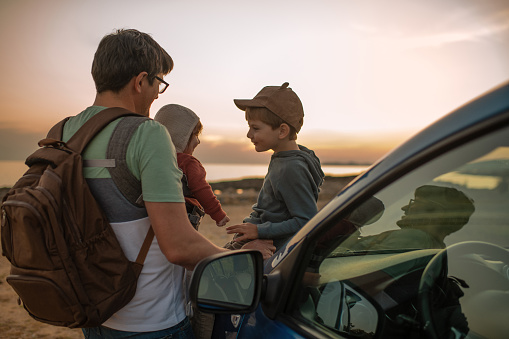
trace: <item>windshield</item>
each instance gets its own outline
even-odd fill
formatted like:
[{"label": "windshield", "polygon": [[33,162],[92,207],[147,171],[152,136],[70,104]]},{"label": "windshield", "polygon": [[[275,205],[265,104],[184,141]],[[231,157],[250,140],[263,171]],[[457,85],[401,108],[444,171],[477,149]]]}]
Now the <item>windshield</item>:
[{"label": "windshield", "polygon": [[[421,331],[420,321],[429,322],[433,319],[436,333],[447,333],[453,329],[463,336],[467,333],[481,337],[492,328],[498,329],[500,324],[487,326],[484,318],[485,310],[478,312],[480,305],[488,305],[494,300],[502,300],[509,290],[509,247],[509,134],[508,127],[463,144],[420,166],[359,203],[352,209],[347,209],[329,220],[310,252],[298,297],[297,316],[315,326],[350,337],[375,338],[380,331],[381,337],[407,338],[412,331]],[[484,297],[487,292],[497,297]]]},{"label": "windshield", "polygon": [[469,240],[484,241],[496,244],[509,249],[509,229],[507,225],[509,218],[509,160],[508,131],[504,130],[445,154],[401,179],[368,199],[339,223],[345,229],[350,229],[351,234],[345,237],[329,255],[333,257],[366,254],[395,253],[421,249],[441,249],[456,243]]}]

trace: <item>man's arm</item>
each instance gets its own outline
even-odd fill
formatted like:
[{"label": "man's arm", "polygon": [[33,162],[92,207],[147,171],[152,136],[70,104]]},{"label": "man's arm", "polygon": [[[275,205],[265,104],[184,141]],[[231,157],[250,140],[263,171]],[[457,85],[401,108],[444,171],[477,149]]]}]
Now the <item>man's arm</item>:
[{"label": "man's arm", "polygon": [[162,202],[145,202],[145,206],[148,212],[151,223],[160,248],[163,253],[170,262],[184,267],[192,271],[196,264],[202,259],[210,255],[228,250],[215,245],[194,229],[190,223],[187,214],[184,203]]}]

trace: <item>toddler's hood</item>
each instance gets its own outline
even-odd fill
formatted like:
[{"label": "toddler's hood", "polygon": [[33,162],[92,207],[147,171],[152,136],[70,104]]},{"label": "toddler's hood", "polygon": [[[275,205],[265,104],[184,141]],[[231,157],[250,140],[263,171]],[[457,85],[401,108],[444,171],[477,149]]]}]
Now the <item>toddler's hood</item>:
[{"label": "toddler's hood", "polygon": [[185,149],[188,143],[194,129],[200,119],[193,111],[186,107],[176,104],[169,104],[160,108],[154,119],[166,127],[171,137],[177,153],[182,153]]}]

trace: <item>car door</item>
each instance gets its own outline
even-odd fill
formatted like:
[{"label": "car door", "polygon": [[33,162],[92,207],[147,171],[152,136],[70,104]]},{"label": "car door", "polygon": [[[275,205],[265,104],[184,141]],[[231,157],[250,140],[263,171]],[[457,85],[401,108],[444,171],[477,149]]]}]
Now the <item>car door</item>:
[{"label": "car door", "polygon": [[427,336],[434,338],[501,338],[509,336],[509,180],[509,129],[506,124],[494,126],[482,135],[471,136],[459,145],[447,145],[432,158],[384,186],[356,199],[327,220],[309,243],[299,268],[300,274],[293,285],[286,311],[279,318],[305,336],[314,337],[318,333],[326,337],[393,338],[407,338]]}]

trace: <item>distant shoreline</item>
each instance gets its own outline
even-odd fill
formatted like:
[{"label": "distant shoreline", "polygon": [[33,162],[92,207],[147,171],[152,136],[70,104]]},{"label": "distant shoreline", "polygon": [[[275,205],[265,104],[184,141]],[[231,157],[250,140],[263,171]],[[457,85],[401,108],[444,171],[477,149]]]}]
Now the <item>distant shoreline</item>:
[{"label": "distant shoreline", "polygon": [[[236,180],[223,180],[213,181],[209,182],[209,183],[213,189],[223,189],[228,188],[245,189],[254,188],[259,190],[263,183],[264,178],[259,177],[255,177],[249,178],[250,177]],[[333,176],[327,175],[325,177],[324,183],[342,183],[346,181],[350,181],[357,176],[355,175]]]},{"label": "distant shoreline", "polygon": [[[223,204],[237,204],[246,200],[252,201],[257,195],[263,183],[264,178],[255,177],[253,178],[245,178],[237,180],[224,180],[209,182],[213,190],[220,194],[216,194]],[[326,176],[318,199],[330,199],[334,196],[352,180],[357,176],[354,175],[347,175],[343,176]],[[10,187],[0,187],[0,201],[10,189]]]},{"label": "distant shoreline", "polygon": [[[238,205],[244,203],[255,203],[259,192],[263,183],[264,178],[246,178],[239,180],[224,181],[214,182],[209,182],[216,195],[222,204],[229,205]],[[342,189],[356,177],[356,175],[347,175],[343,176],[326,176],[323,184],[320,190],[319,196],[319,200],[324,201],[328,201],[338,194]]]}]

